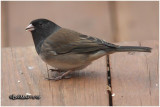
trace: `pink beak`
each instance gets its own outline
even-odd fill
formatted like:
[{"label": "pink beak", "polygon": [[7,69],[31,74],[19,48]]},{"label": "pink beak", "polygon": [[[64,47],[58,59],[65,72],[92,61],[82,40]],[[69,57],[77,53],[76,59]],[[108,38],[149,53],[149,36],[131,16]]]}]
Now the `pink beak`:
[{"label": "pink beak", "polygon": [[30,26],[27,26],[25,30],[27,31],[31,31],[35,30],[35,27],[31,24],[28,25]]}]

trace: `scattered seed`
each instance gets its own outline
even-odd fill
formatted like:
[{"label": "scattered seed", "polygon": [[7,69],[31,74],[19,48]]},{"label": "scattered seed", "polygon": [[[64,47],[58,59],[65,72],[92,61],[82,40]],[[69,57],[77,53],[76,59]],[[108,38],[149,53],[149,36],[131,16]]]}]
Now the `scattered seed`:
[{"label": "scattered seed", "polygon": [[31,70],[35,67],[29,66],[28,69]]},{"label": "scattered seed", "polygon": [[112,96],[115,96],[115,93],[113,93]]},{"label": "scattered seed", "polygon": [[111,87],[107,85],[107,91],[111,91]]},{"label": "scattered seed", "polygon": [[26,95],[32,95],[30,93],[26,93]]},{"label": "scattered seed", "polygon": [[20,83],[20,80],[18,80],[18,83]]}]

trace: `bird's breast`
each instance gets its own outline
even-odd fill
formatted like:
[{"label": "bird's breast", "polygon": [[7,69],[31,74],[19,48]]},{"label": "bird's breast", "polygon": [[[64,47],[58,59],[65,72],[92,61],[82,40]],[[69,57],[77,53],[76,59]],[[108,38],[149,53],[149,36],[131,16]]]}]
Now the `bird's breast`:
[{"label": "bird's breast", "polygon": [[50,53],[43,53],[39,54],[43,61],[50,65],[51,66],[57,68],[57,69],[66,70],[78,69],[86,65],[90,64],[90,61],[88,60],[88,56],[84,54],[77,54],[71,53],[58,55],[54,55]]}]

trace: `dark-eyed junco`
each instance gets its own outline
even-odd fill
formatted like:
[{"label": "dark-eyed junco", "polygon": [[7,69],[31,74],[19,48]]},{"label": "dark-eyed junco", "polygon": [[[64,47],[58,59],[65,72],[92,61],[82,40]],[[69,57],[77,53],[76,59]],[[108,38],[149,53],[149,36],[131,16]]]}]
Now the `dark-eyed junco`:
[{"label": "dark-eyed junco", "polygon": [[142,52],[151,52],[151,48],[147,47],[131,46],[119,46],[114,44],[108,43],[100,39],[82,34],[75,31],[60,27],[60,26],[49,20],[45,19],[37,19],[32,21],[26,29],[27,31],[31,31],[36,50],[38,54],[42,59],[45,62],[51,66],[55,67],[57,71],[65,71],[62,75],[55,77],[54,80],[59,80],[61,79],[71,72],[82,69],[89,65],[93,61],[105,55],[110,54],[117,52],[135,51]]}]

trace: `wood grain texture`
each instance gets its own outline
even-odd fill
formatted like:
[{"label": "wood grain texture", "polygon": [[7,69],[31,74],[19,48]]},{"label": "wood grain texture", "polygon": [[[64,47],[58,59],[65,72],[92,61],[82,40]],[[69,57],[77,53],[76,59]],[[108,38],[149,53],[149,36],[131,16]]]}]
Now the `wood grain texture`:
[{"label": "wood grain texture", "polygon": [[[2,48],[2,84],[1,89],[2,106],[8,105],[12,105],[19,106],[17,105],[26,106],[38,106],[67,105],[77,105],[82,106],[93,105],[109,105],[109,96],[107,92],[107,84],[106,59],[107,58],[103,57],[94,62],[89,66],[85,69],[80,71],[76,71],[71,79],[64,79],[60,81],[49,81],[43,78],[52,75],[47,71],[50,67],[45,64],[38,56],[35,51],[34,47],[18,47],[16,48]],[[121,53],[116,53],[109,56],[109,61],[111,76],[112,94],[116,94],[112,98],[112,104],[121,106],[128,105],[159,105],[159,85],[158,78],[159,80],[158,63],[158,41],[145,41],[143,42],[133,42],[129,43],[125,42],[119,44],[124,45],[148,46],[153,48],[152,53],[137,53],[139,52],[129,53],[125,52]],[[29,93],[32,95],[40,95],[42,99],[38,100],[11,100],[7,97],[12,94],[18,95],[19,94],[26,95],[24,94]]]},{"label": "wood grain texture", "polygon": [[[99,59],[85,69],[80,71],[76,71],[73,78],[59,81],[49,81],[43,78],[48,75],[47,68],[46,66],[38,56],[35,51],[34,47],[30,47],[22,48],[18,47],[20,48],[6,48],[2,49],[2,92],[1,96],[2,100],[2,104],[3,106],[8,105],[12,105],[19,106],[17,105],[26,106],[38,106],[42,105],[46,106],[59,105],[94,105],[109,105],[108,101],[108,94],[106,88],[107,81],[106,72],[106,64],[105,57]],[[38,100],[30,100],[32,99],[24,100],[11,100],[7,97],[12,94],[18,95],[19,94],[26,95],[24,94],[29,93],[32,95],[40,95],[42,99]]]},{"label": "wood grain texture", "polygon": [[158,106],[159,104],[159,75],[158,64],[159,66],[158,57],[158,41],[146,41],[142,42],[132,42],[128,43],[126,42],[119,44],[121,45],[142,46],[146,46],[151,47],[153,48],[151,53],[142,53],[144,52],[138,53],[140,52],[129,53],[125,52],[121,53],[116,53],[109,56],[109,58],[111,74],[112,94],[113,94],[114,92],[115,96],[112,96],[113,105],[124,106],[130,106],[141,105],[152,106],[150,105]]}]

